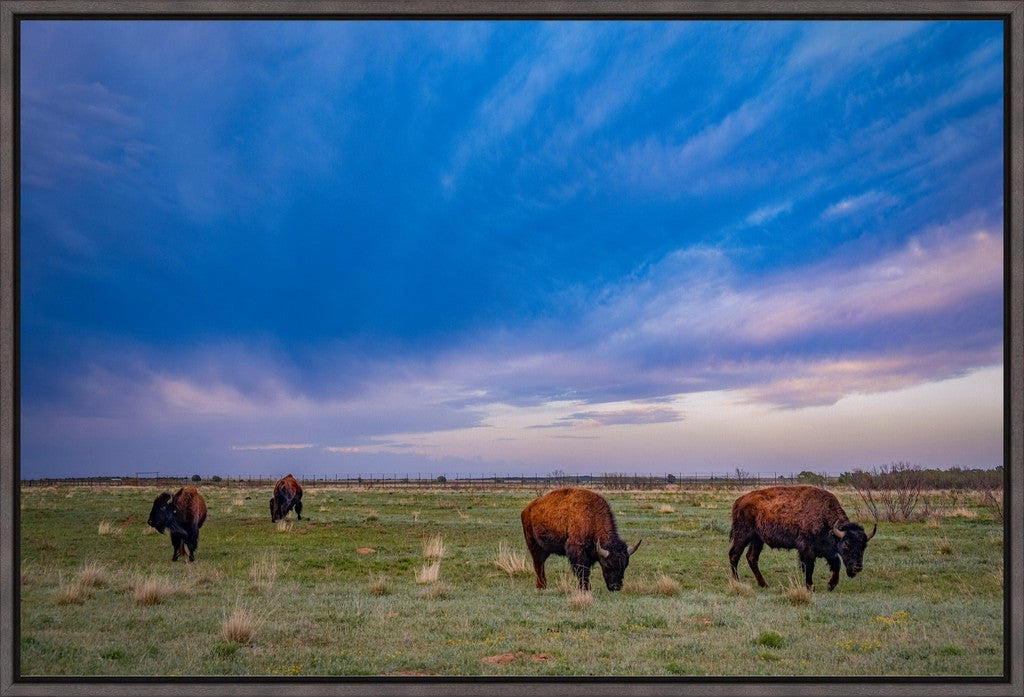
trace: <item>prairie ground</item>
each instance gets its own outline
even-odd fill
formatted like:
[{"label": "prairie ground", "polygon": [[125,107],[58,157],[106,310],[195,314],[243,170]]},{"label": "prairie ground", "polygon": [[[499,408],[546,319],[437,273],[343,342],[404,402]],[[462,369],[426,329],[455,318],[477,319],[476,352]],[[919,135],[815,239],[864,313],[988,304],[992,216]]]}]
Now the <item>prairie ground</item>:
[{"label": "prairie ground", "polygon": [[[765,549],[760,564],[770,586],[761,590],[741,560],[741,584],[730,583],[727,557],[731,504],[739,488],[670,488],[654,491],[602,491],[616,513],[620,535],[630,544],[643,537],[620,593],[607,592],[595,565],[593,594],[576,594],[565,557],[548,559],[549,589],[537,592],[519,521],[519,511],[543,490],[496,486],[488,489],[306,487],[303,521],[292,512],[284,524],[270,523],[268,490],[198,484],[210,508],[194,563],[172,562],[169,538],[148,528],[146,521],[157,487],[23,487],[20,516],[20,669],[23,676],[375,676],[379,675],[498,676],[999,676],[1003,670],[1003,527],[969,492],[933,508],[931,518],[917,522],[881,523],[865,554],[865,571],[852,580],[843,574],[835,591],[826,591],[827,564],[818,560],[815,593],[804,595],[795,551]],[[862,515],[855,492],[836,490],[852,518]]]}]

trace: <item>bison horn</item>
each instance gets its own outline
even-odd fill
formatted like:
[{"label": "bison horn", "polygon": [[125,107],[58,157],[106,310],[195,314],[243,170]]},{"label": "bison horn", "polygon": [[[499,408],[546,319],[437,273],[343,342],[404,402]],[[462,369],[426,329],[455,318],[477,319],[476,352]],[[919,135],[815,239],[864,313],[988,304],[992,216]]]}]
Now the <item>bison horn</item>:
[{"label": "bison horn", "polygon": [[832,527],[832,532],[837,538],[841,539],[845,537],[846,533],[839,529],[838,522]]},{"label": "bison horn", "polygon": [[867,536],[867,540],[870,540],[875,534],[877,530],[877,523],[875,523],[872,530]]},{"label": "bison horn", "polygon": [[609,551],[601,547],[599,541],[595,541],[596,549],[599,556],[606,559],[610,555]]},{"label": "bison horn", "polygon": [[641,539],[632,547],[628,550],[628,555],[631,556],[633,555],[640,545],[642,541],[642,539]]}]

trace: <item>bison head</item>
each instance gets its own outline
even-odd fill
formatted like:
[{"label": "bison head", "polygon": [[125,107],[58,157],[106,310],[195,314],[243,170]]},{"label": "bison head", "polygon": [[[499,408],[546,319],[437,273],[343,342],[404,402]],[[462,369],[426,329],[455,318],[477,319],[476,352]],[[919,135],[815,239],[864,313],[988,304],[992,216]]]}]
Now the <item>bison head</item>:
[{"label": "bison head", "polygon": [[172,497],[169,493],[165,492],[156,497],[148,519],[148,524],[159,532],[164,533],[166,528],[172,524],[175,508]]},{"label": "bison head", "polygon": [[863,569],[863,556],[867,543],[875,534],[877,530],[877,523],[870,533],[866,533],[861,525],[851,522],[833,525],[832,532],[838,539],[837,547],[846,569],[847,575],[852,578]]},{"label": "bison head", "polygon": [[623,585],[624,573],[628,565],[630,556],[636,551],[642,541],[638,541],[631,549],[621,540],[616,538],[609,541],[607,549],[602,547],[600,542],[595,542],[598,559],[607,587],[609,591],[620,591]]},{"label": "bison head", "polygon": [[278,518],[278,514],[277,507],[276,497],[272,497],[270,500],[270,505],[271,521],[276,522]]}]

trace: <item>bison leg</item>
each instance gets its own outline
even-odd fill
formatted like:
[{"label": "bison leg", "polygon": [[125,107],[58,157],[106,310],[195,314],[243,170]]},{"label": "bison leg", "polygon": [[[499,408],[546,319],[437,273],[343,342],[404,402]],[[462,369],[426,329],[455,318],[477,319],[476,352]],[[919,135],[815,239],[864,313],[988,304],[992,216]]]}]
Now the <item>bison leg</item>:
[{"label": "bison leg", "polygon": [[745,541],[741,543],[734,541],[734,542],[729,552],[729,558],[731,569],[733,579],[738,580],[739,579],[737,566],[742,555],[747,542]]},{"label": "bison leg", "polygon": [[768,585],[760,571],[759,566],[759,557],[764,545],[763,541],[759,537],[755,537],[750,541],[750,545],[746,555],[747,561],[752,571],[759,586],[764,588]]},{"label": "bison leg", "polygon": [[302,508],[302,504],[301,499],[297,499],[294,505],[294,509],[297,515],[297,520],[302,520],[301,515]]},{"label": "bison leg", "polygon": [[198,546],[198,530],[191,534],[188,541],[189,553],[189,561],[194,563],[195,557],[195,551]]},{"label": "bison leg", "polygon": [[536,577],[536,588],[539,590],[545,589],[547,585],[545,570],[545,562],[549,554],[545,551],[528,537],[527,540],[527,546],[532,558]]},{"label": "bison leg", "polygon": [[536,587],[539,591],[545,589],[547,585],[545,569],[545,562],[548,555],[542,552],[534,552],[531,549],[536,578]]},{"label": "bison leg", "polygon": [[827,561],[832,572],[828,582],[828,590],[832,591],[838,582],[841,566],[840,561],[840,557],[837,555],[832,557],[828,557]]},{"label": "bison leg", "polygon": [[179,533],[171,532],[170,534],[172,546],[174,550],[172,561],[176,561],[183,553],[182,537]]},{"label": "bison leg", "polygon": [[803,553],[800,553],[800,562],[805,575],[805,581],[807,589],[813,589],[813,573],[815,565],[815,557],[813,552]]},{"label": "bison leg", "polygon": [[567,545],[566,550],[566,555],[572,568],[574,575],[577,577],[580,590],[590,591],[590,584],[589,579],[592,562],[589,561],[582,548],[577,546]]}]

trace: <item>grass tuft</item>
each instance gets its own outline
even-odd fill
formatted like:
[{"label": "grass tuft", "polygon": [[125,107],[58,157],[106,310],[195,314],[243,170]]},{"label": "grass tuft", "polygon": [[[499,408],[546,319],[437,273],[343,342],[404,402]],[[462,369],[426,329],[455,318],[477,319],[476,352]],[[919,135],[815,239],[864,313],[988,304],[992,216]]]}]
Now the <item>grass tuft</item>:
[{"label": "grass tuft", "polygon": [[86,588],[79,582],[75,582],[68,585],[60,587],[56,593],[54,598],[55,604],[62,605],[73,604],[82,602],[88,593]]},{"label": "grass tuft", "polygon": [[495,561],[495,565],[510,576],[521,574],[525,575],[530,573],[531,569],[525,555],[519,551],[513,550],[505,540],[500,540],[499,545],[498,556]]},{"label": "grass tuft", "polygon": [[98,526],[98,534],[101,536],[120,536],[123,532],[123,528],[112,521],[101,521]]},{"label": "grass tuft", "polygon": [[440,561],[438,560],[430,564],[425,564],[416,572],[415,579],[418,584],[430,584],[435,583],[439,580]]},{"label": "grass tuft", "polygon": [[155,577],[148,579],[136,581],[133,585],[133,598],[136,603],[143,606],[150,606],[159,604],[176,592],[175,586],[165,579]]},{"label": "grass tuft", "polygon": [[675,512],[675,510],[670,504],[664,504],[659,507],[659,512],[663,514],[670,514]]},{"label": "grass tuft", "polygon": [[747,596],[752,594],[753,590],[750,584],[735,579],[730,576],[728,579],[728,592],[730,595],[743,596]]},{"label": "grass tuft", "polygon": [[254,587],[263,592],[273,588],[282,567],[275,556],[265,553],[255,560],[250,568],[249,575]]},{"label": "grass tuft", "polygon": [[256,630],[256,623],[253,615],[249,610],[242,608],[235,608],[231,615],[224,619],[221,626],[221,635],[226,642],[241,644],[245,644],[250,642],[254,635]]},{"label": "grass tuft", "polygon": [[387,575],[383,573],[370,577],[367,587],[367,592],[372,595],[381,596],[389,594],[391,590],[389,581]]},{"label": "grass tuft", "polygon": [[937,553],[941,555],[948,555],[952,553],[953,549],[951,541],[947,538],[941,538],[938,545],[937,549]]},{"label": "grass tuft", "polygon": [[95,587],[105,585],[107,578],[107,569],[102,565],[95,562],[90,562],[79,570],[76,578],[79,584],[90,587]]},{"label": "grass tuft", "polygon": [[425,541],[423,547],[423,556],[427,559],[440,559],[444,556],[446,551],[443,540],[442,535],[435,535]]},{"label": "grass tuft", "polygon": [[791,579],[788,587],[786,591],[786,596],[790,604],[795,605],[801,605],[808,604],[812,601],[813,595],[812,591],[806,587],[806,583],[798,580]]},{"label": "grass tuft", "polygon": [[577,610],[589,608],[593,605],[594,601],[592,592],[583,590],[577,588],[569,592],[567,596],[568,605],[572,608]]},{"label": "grass tuft", "polygon": [[433,583],[418,593],[418,598],[430,600],[450,597],[453,590],[449,584],[443,583]]},{"label": "grass tuft", "polygon": [[664,596],[672,596],[678,594],[680,591],[680,583],[663,573],[655,580],[655,588],[658,593]]},{"label": "grass tuft", "polygon": [[284,519],[281,519],[276,522],[276,529],[278,532],[285,533],[291,532],[294,524]]}]

